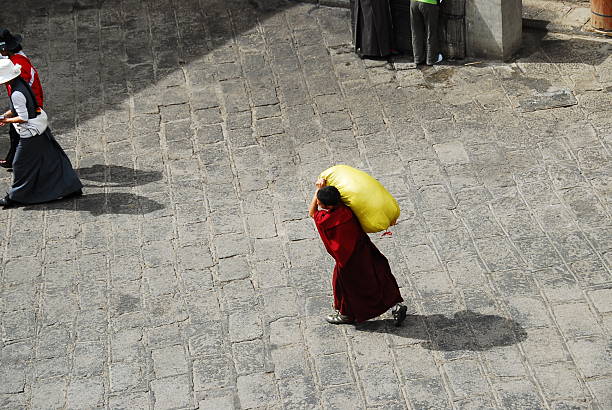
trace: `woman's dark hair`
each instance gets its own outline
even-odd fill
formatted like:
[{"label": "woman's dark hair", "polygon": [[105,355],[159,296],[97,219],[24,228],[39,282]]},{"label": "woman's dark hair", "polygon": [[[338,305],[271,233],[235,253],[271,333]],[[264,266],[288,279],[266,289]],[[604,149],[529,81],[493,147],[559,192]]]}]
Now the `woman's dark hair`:
[{"label": "woman's dark hair", "polygon": [[15,54],[23,50],[22,46],[20,44],[18,45],[14,48],[8,51]]},{"label": "woman's dark hair", "polygon": [[337,188],[333,186],[327,186],[320,188],[317,192],[317,199],[322,203],[327,206],[334,206],[338,205],[341,201],[341,197],[339,192]]}]

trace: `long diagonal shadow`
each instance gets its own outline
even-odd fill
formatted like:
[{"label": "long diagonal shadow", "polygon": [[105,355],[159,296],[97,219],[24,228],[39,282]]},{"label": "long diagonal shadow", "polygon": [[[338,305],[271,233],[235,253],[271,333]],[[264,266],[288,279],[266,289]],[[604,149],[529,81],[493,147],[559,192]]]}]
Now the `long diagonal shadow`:
[{"label": "long diagonal shadow", "polygon": [[[237,45],[243,41],[255,51],[260,45],[250,37],[259,24],[298,5],[301,1],[273,0],[22,0],[19,8],[0,8],[0,27],[9,27],[13,32],[24,34],[24,49],[39,70],[47,98],[46,108],[61,144],[63,135],[97,117],[126,118],[130,98],[134,97],[136,113],[158,113],[157,106],[185,102],[184,73],[199,87],[206,85],[207,79],[228,75],[223,70],[232,70],[241,65]],[[606,59],[610,45],[586,39],[545,39],[527,32],[530,41],[525,41],[521,56],[529,56],[541,49],[550,57],[541,62],[581,62],[599,65]],[[201,109],[216,107],[213,96],[205,96]],[[142,92],[161,83],[168,92],[157,90],[151,95]],[[250,74],[246,72],[234,78],[243,80]],[[559,47],[560,42],[570,47],[573,53],[567,53],[567,47]],[[279,33],[275,40],[282,43],[284,34]],[[84,136],[89,132],[85,125]],[[212,55],[213,65],[208,59]]]},{"label": "long diagonal shadow", "polygon": [[[109,114],[114,118],[123,116],[130,98],[135,96],[137,112],[154,112],[156,105],[171,104],[167,94],[140,96],[141,92],[163,81],[175,98],[185,91],[179,91],[177,85],[184,84],[183,67],[202,60],[193,70],[198,81],[210,75],[216,76],[215,70],[203,58],[218,51],[220,63],[230,65],[240,59],[233,42],[234,38],[257,27],[259,23],[277,14],[296,6],[299,2],[284,0],[58,0],[51,1],[22,0],[19,8],[0,8],[0,25],[24,36],[23,44],[25,52],[39,71],[46,97],[45,109],[49,114],[53,129],[59,137],[89,120]],[[137,108],[145,100],[148,108],[144,111]],[[183,78],[181,82],[174,81],[178,77]]]},{"label": "long diagonal shadow", "polygon": [[467,310],[456,312],[451,318],[443,315],[408,315],[401,328],[394,327],[391,320],[373,320],[358,325],[357,329],[361,331],[383,333],[391,333],[397,336],[413,339],[423,339],[422,346],[430,350],[451,351],[461,350],[478,351],[488,350],[500,346],[508,346],[518,343],[527,339],[527,333],[521,325],[513,320],[494,315],[485,315]]}]

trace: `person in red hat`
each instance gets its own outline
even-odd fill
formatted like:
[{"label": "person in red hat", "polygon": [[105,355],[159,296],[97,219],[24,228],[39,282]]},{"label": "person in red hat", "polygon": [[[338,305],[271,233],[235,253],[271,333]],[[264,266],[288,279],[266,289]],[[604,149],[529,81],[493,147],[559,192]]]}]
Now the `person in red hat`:
[{"label": "person in red hat", "polygon": [[[21,68],[20,77],[29,85],[33,92],[40,112],[43,107],[44,99],[44,95],[40,79],[37,71],[23,51],[21,44],[22,38],[18,33],[14,35],[7,29],[0,29],[0,55],[9,59],[15,64],[18,64]],[[13,127],[9,127],[10,144],[10,148],[4,160],[0,160],[0,166],[11,169],[17,146],[19,142],[19,135]],[[6,84],[7,92],[11,94],[10,84]]]},{"label": "person in red hat", "polygon": [[336,262],[333,272],[332,283],[335,312],[326,317],[326,321],[332,324],[351,324],[363,322],[380,315],[391,309],[396,327],[400,326],[406,317],[407,307],[401,303],[403,300],[396,280],[392,273],[387,259],[371,241],[351,209],[342,202],[339,191],[333,186],[328,186],[323,178],[316,181],[316,190],[309,208],[309,216],[314,219],[315,224],[326,249]]}]

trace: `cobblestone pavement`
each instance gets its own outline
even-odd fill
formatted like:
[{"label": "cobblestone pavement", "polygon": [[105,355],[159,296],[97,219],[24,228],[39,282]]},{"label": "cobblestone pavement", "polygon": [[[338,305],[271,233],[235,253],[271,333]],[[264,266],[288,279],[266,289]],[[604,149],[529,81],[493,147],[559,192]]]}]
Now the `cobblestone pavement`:
[{"label": "cobblestone pavement", "polygon": [[[54,130],[87,186],[81,199],[0,211],[2,227],[0,407],[93,409],[254,408],[609,409],[612,405],[612,250],[610,208],[612,114],[612,44],[601,39],[527,33],[521,59],[511,64],[450,64],[419,70],[402,70],[402,64],[362,60],[351,54],[348,11],[266,0],[91,0],[25,1],[24,14],[2,11],[0,24],[26,36],[25,48],[41,71]],[[321,317],[330,311],[332,259],[326,255],[306,211],[317,173],[336,162],[349,164],[371,172],[399,199],[403,214],[391,237],[372,236],[388,258],[413,313],[401,328],[392,327],[388,315],[356,327],[327,325]],[[8,184],[11,175],[2,171],[2,184]]]}]

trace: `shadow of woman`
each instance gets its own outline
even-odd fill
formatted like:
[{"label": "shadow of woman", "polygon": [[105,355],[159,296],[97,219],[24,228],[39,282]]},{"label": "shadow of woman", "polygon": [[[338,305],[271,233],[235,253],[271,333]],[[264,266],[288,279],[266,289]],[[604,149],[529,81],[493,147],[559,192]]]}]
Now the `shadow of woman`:
[{"label": "shadow of woman", "polygon": [[495,315],[485,315],[468,310],[455,313],[451,318],[440,314],[434,315],[409,315],[401,327],[393,327],[393,321],[389,319],[368,321],[358,325],[357,330],[362,331],[384,333],[390,333],[400,337],[423,340],[422,346],[430,350],[451,351],[461,350],[482,351],[496,347],[513,345],[527,339],[527,333],[520,324],[510,319]]},{"label": "shadow of woman", "polygon": [[162,172],[156,171],[145,171],[117,165],[112,165],[96,164],[91,166],[76,169],[80,178],[84,180],[104,183],[104,186],[113,187],[131,187],[143,185],[161,180],[163,176]]},{"label": "shadow of woman", "polygon": [[28,205],[23,208],[26,210],[37,210],[54,209],[52,210],[86,211],[95,216],[106,214],[124,214],[141,215],[164,209],[163,205],[157,202],[141,196],[129,193],[112,193],[100,193],[86,194],[76,200],[76,210],[75,207],[75,200],[71,199],[62,199],[41,205]]}]

